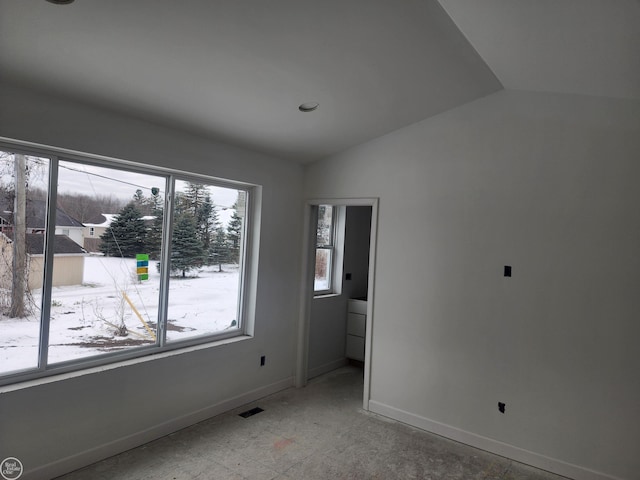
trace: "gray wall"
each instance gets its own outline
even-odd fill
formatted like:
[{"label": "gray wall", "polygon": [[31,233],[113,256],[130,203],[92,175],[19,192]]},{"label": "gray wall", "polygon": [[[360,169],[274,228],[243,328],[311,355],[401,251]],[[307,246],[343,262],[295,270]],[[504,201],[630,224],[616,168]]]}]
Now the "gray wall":
[{"label": "gray wall", "polygon": [[[21,459],[27,472],[23,478],[47,478],[151,439],[242,403],[291,385],[294,365],[294,336],[298,313],[302,207],[301,200],[302,168],[297,165],[173,130],[8,85],[0,85],[0,135],[23,140],[259,184],[263,186],[255,328],[254,338],[208,348],[197,348],[158,359],[127,363],[117,368],[97,369],[91,373],[61,376],[39,385],[26,384],[0,388],[0,451]],[[267,355],[266,366],[259,367],[260,355]]]},{"label": "gray wall", "polygon": [[[637,448],[640,443],[640,357],[637,343],[640,336],[640,225],[638,214],[640,202],[640,102],[575,96],[503,91],[410,126],[312,165],[306,172],[306,194],[310,197],[379,197],[376,275],[372,347],[371,408],[383,414],[522,460],[581,478],[637,478],[640,466]],[[513,278],[503,278],[503,265],[513,266]],[[498,413],[497,402],[506,402],[506,414]]]},{"label": "gray wall", "polygon": [[344,263],[344,275],[351,273],[351,280],[345,280],[343,291],[349,298],[367,297],[368,278],[369,243],[370,239],[372,206],[347,206],[346,211],[345,242]]}]

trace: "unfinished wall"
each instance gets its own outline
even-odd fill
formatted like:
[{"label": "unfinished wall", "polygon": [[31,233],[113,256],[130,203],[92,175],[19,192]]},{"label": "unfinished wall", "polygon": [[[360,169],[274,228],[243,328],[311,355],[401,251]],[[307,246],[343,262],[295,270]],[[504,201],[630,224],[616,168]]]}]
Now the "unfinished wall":
[{"label": "unfinished wall", "polygon": [[[573,96],[504,91],[400,130],[310,166],[305,174],[308,197],[379,197],[378,232],[372,354],[371,407],[374,411],[541,467],[581,479],[612,478],[635,479],[640,469],[637,447],[640,443],[640,397],[638,341],[640,334],[640,224],[638,220],[640,161],[640,102]],[[512,266],[512,278],[503,277],[503,266]],[[505,414],[498,412],[498,402],[506,403]]]},{"label": "unfinished wall", "polygon": [[[372,208],[369,206],[348,206],[346,210],[345,242],[344,265],[344,291],[349,298],[367,297],[368,280],[369,254]],[[350,279],[345,278],[350,273]]]},{"label": "unfinished wall", "polygon": [[[194,348],[168,356],[140,362],[125,362],[116,368],[98,368],[90,374],[60,376],[47,381],[0,388],[0,451],[21,460],[27,473],[21,478],[48,478],[149,440],[240,404],[291,385],[294,362],[294,335],[298,312],[301,235],[301,198],[302,168],[297,165],[206,139],[9,85],[0,85],[0,136],[34,142],[262,185],[260,244],[254,337],[209,348]],[[266,355],[266,366],[260,367],[260,355]]]}]

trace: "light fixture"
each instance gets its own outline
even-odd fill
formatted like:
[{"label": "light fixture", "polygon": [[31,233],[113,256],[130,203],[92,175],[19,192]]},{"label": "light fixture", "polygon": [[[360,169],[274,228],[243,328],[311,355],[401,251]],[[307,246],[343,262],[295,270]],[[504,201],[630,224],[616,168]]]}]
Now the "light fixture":
[{"label": "light fixture", "polygon": [[298,107],[301,112],[309,112],[313,111],[317,109],[319,105],[319,103],[315,102],[308,102],[302,104]]},{"label": "light fixture", "polygon": [[49,2],[53,4],[60,5],[65,5],[73,3],[76,0],[46,0]]}]

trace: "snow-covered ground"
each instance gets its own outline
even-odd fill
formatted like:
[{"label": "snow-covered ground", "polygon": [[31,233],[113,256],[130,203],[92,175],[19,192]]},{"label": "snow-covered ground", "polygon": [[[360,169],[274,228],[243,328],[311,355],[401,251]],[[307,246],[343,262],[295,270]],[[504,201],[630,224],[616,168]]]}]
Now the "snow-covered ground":
[{"label": "snow-covered ground", "polygon": [[[138,282],[135,275],[136,261],[131,259],[93,257],[86,257],[83,284],[76,286],[54,287],[52,293],[49,350],[49,364],[156,343],[151,335],[155,335],[159,301],[159,275],[153,263],[149,265],[149,281]],[[190,272],[187,278],[171,278],[169,288],[167,342],[217,332],[236,327],[239,274],[237,265],[223,265],[223,272],[218,272],[218,266],[205,267],[196,272]],[[40,314],[36,312],[27,319],[12,319],[0,316],[0,374],[37,366]],[[40,305],[40,293],[34,296],[35,304]]]}]

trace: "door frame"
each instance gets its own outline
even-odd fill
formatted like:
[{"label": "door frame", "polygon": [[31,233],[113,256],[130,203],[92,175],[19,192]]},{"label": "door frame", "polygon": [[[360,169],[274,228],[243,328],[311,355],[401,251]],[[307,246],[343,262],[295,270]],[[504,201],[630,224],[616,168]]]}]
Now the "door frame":
[{"label": "door frame", "polygon": [[310,199],[305,202],[304,210],[302,262],[300,302],[297,338],[297,350],[295,374],[295,387],[303,387],[307,384],[311,305],[313,298],[313,287],[315,264],[315,232],[317,221],[317,205],[352,206],[371,206],[371,225],[369,247],[369,258],[367,296],[367,308],[365,342],[363,405],[363,410],[369,410],[372,348],[373,327],[374,323],[375,277],[378,212],[379,198],[370,198],[336,198]]}]

